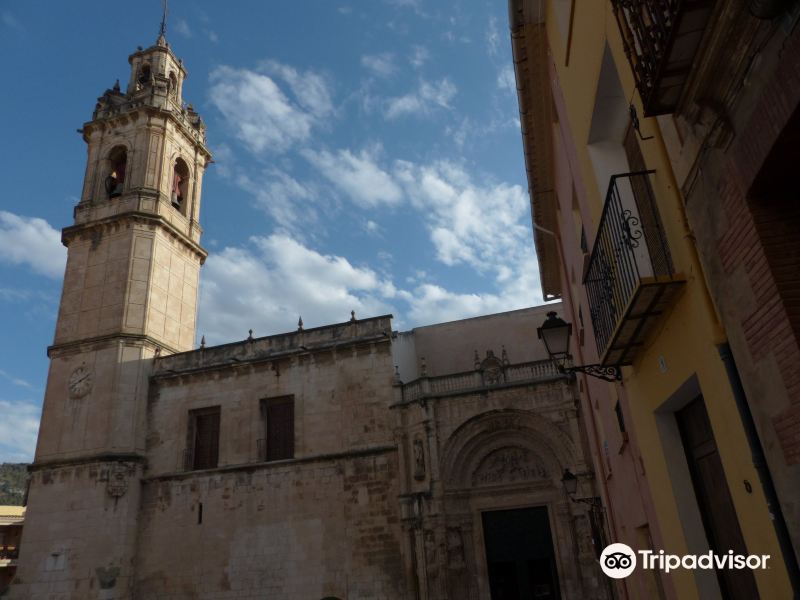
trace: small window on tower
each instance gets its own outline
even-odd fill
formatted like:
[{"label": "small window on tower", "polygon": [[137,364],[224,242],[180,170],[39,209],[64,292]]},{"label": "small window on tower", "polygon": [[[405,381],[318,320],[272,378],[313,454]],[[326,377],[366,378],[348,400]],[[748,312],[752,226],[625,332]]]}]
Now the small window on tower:
[{"label": "small window on tower", "polygon": [[125,179],[126,171],[127,153],[124,147],[118,146],[113,149],[109,155],[109,173],[105,180],[105,186],[106,192],[109,198],[119,197],[122,193]]},{"label": "small window on tower", "polygon": [[169,95],[173,97],[177,94],[177,79],[174,72],[170,72],[169,77]]},{"label": "small window on tower", "polygon": [[187,165],[182,159],[178,158],[175,163],[173,177],[171,193],[171,201],[173,206],[182,212],[185,212],[185,207],[188,189],[189,175],[189,170]]}]

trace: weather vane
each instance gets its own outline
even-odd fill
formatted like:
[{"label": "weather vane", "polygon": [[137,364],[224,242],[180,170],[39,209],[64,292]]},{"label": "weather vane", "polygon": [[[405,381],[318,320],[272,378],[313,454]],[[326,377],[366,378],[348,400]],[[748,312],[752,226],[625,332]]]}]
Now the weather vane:
[{"label": "weather vane", "polygon": [[160,26],[160,36],[165,36],[166,30],[166,23],[168,11],[168,0],[162,0],[162,6],[163,10],[161,23]]}]

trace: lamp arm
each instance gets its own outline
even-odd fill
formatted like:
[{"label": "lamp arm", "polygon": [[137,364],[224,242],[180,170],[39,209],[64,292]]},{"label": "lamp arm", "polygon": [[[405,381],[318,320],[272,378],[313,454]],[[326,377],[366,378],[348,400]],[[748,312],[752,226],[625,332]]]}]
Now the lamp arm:
[{"label": "lamp arm", "polygon": [[562,367],[563,372],[567,373],[580,372],[590,376],[611,382],[620,381],[622,380],[622,373],[620,367],[615,365],[609,366],[605,366],[597,364],[590,365]]}]

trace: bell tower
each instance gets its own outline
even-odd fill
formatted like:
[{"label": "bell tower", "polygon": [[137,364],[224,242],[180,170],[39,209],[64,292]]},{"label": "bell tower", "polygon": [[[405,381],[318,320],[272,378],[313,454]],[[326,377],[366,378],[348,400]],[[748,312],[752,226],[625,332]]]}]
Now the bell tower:
[{"label": "bell tower", "polygon": [[[118,82],[98,99],[91,120],[80,130],[87,145],[88,157],[81,199],[74,210],[74,224],[63,229],[62,240],[69,251],[54,341],[48,351],[51,361],[43,416],[36,456],[37,461],[114,451],[137,451],[143,448],[140,419],[143,409],[136,396],[146,384],[145,362],[156,354],[190,350],[194,345],[199,269],[207,254],[200,244],[199,218],[203,172],[212,158],[205,144],[205,126],[199,115],[182,101],[182,89],[187,72],[161,33],[153,46],[135,51],[129,58],[130,73],[124,93]],[[63,419],[66,410],[73,416]]]},{"label": "bell tower", "polygon": [[164,23],[155,44],[129,55],[130,73],[124,90],[118,81],[98,99],[91,118],[79,131],[87,145],[87,161],[80,202],[74,207],[74,222],[62,230],[62,241],[69,251],[53,345],[48,348],[50,363],[38,443],[32,467],[23,549],[11,598],[130,598],[140,482],[145,463],[148,381],[153,357],[193,349],[199,270],[208,253],[200,246],[201,229],[199,221],[203,172],[211,161],[201,117],[183,101],[183,85],[188,72],[165,40]]}]

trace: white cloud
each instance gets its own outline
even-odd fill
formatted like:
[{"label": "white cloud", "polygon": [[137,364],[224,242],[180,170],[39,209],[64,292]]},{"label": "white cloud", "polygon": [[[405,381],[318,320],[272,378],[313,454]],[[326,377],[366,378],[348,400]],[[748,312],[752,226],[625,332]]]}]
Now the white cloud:
[{"label": "white cloud", "polygon": [[374,154],[365,150],[356,155],[349,150],[339,150],[335,154],[325,150],[317,152],[306,149],[303,154],[328,180],[351,200],[362,207],[373,207],[384,204],[391,205],[399,203],[402,199],[402,192],[391,176],[377,165]]},{"label": "white cloud", "polygon": [[238,138],[247,145],[250,150],[257,152],[268,150],[275,152],[283,152],[296,142],[305,140],[309,137],[313,121],[312,116],[290,101],[274,81],[270,77],[245,69],[236,69],[225,66],[214,68],[210,76],[211,87],[210,92],[211,101],[222,113]]},{"label": "white cloud", "polygon": [[317,221],[317,211],[313,203],[315,192],[310,184],[301,183],[287,173],[276,168],[268,168],[263,173],[253,175],[243,171],[234,176],[235,183],[240,187],[250,193],[255,200],[256,206],[265,211],[276,223],[280,227],[290,230],[298,230],[307,228],[309,224]]},{"label": "white cloud", "polygon": [[22,217],[6,211],[0,211],[0,261],[14,265],[22,265],[30,267],[37,273],[53,278],[63,277],[66,258],[66,250],[61,243],[60,233],[41,218]]},{"label": "white cloud", "polygon": [[430,54],[427,48],[423,46],[416,45],[412,48],[412,52],[409,61],[415,68],[419,68],[423,66],[430,58]]},{"label": "white cloud", "polygon": [[497,79],[497,85],[501,90],[505,90],[512,93],[516,93],[516,84],[513,66],[509,65],[504,65],[499,71]]},{"label": "white cloud", "polygon": [[7,11],[3,11],[0,15],[0,21],[9,28],[14,29],[20,32],[24,32],[25,29],[16,17],[12,13]]},{"label": "white cloud", "polygon": [[212,30],[209,30],[206,32],[209,40],[213,43],[217,43],[219,39],[219,37],[217,33]]},{"label": "white cloud", "polygon": [[390,75],[395,72],[396,68],[393,54],[386,52],[384,53],[369,55],[365,55],[361,57],[361,65],[377,75],[385,77]]},{"label": "white cloud", "polygon": [[31,403],[20,401],[10,401],[0,399],[0,413],[3,417],[0,421],[0,462],[28,462],[32,461],[37,439],[41,410],[40,406]]},{"label": "white cloud", "polygon": [[33,389],[33,386],[27,381],[21,378],[19,378],[3,370],[0,370],[0,377],[4,378],[14,385],[25,388],[29,389]]},{"label": "white cloud", "polygon": [[[441,286],[429,283],[422,283],[411,291],[401,291],[397,295],[408,303],[409,309],[406,317],[413,326],[426,325],[529,307],[543,302],[540,292],[538,270],[535,260],[532,256],[518,265],[515,274],[516,279],[496,293],[460,293],[449,291]],[[412,282],[416,279],[410,278]]]},{"label": "white cloud", "polygon": [[188,38],[192,37],[192,33],[187,21],[183,19],[179,19],[175,24],[174,28],[176,32],[185,37]]},{"label": "white cloud", "polygon": [[456,86],[446,77],[441,80],[433,83],[423,80],[415,91],[400,97],[391,98],[387,101],[385,115],[389,119],[394,119],[407,114],[425,115],[429,114],[436,108],[451,109],[450,102],[455,96],[457,92]]},{"label": "white cloud", "polygon": [[333,107],[330,93],[323,77],[311,71],[301,73],[292,67],[273,61],[266,61],[261,64],[260,69],[282,80],[288,87],[294,98],[290,99],[272,77],[259,71],[221,66],[214,69],[210,76],[210,100],[220,110],[237,137],[253,152],[264,152],[281,153],[297,143],[308,139],[313,126],[319,124],[332,113]]},{"label": "white cloud", "polygon": [[486,35],[487,48],[490,56],[497,56],[499,48],[500,38],[497,21],[496,17],[492,16],[489,20]]},{"label": "white cloud", "polygon": [[199,334],[205,334],[210,344],[247,338],[247,330],[252,328],[256,335],[266,335],[293,330],[300,315],[306,328],[348,320],[351,309],[362,317],[392,312],[387,300],[395,296],[396,290],[391,282],[382,278],[369,268],[355,266],[341,256],[325,255],[305,246],[288,235],[275,234],[268,237],[254,237],[247,248],[229,247],[207,259],[202,278]]},{"label": "white cloud", "polygon": [[333,112],[333,106],[328,85],[322,75],[310,70],[300,73],[293,67],[271,60],[261,62],[261,69],[268,73],[280,77],[290,88],[297,103],[307,110],[316,118],[326,117]]},{"label": "white cloud", "polygon": [[395,167],[395,176],[420,212],[427,216],[431,240],[437,252],[437,258],[446,265],[467,264],[484,273],[500,265],[518,260],[520,251],[530,247],[530,231],[527,225],[527,197],[520,186],[504,184],[476,184],[463,167],[444,161],[422,166],[398,160]]}]

